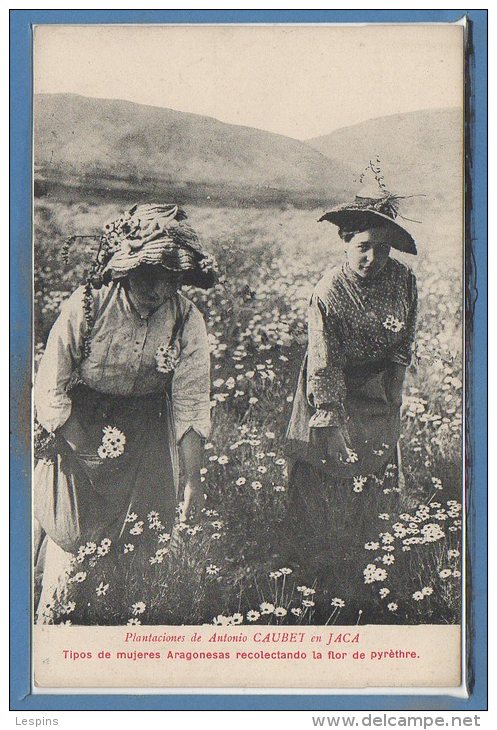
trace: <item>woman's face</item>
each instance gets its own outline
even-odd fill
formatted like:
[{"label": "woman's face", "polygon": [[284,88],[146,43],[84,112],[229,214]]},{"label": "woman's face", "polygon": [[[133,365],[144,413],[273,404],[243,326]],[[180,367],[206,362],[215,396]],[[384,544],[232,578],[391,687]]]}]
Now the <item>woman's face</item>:
[{"label": "woman's face", "polygon": [[130,272],[128,276],[131,295],[141,306],[151,309],[157,308],[176,292],[181,284],[182,275],[180,273],[169,271],[158,265],[143,265],[134,271]]},{"label": "woman's face", "polygon": [[345,251],[350,269],[364,279],[371,278],[377,275],[385,265],[388,259],[391,247],[389,242],[390,234],[387,229],[379,227],[357,233],[353,237],[346,245]]}]

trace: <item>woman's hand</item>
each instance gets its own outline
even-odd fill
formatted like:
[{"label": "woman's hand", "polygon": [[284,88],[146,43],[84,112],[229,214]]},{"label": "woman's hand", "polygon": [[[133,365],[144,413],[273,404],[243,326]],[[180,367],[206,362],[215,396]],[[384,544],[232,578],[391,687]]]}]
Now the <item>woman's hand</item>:
[{"label": "woman's hand", "polygon": [[329,458],[336,463],[346,463],[349,458],[347,443],[344,435],[342,431],[339,427],[333,427],[329,429],[330,433],[327,442],[327,453]]},{"label": "woman's hand", "polygon": [[84,450],[88,440],[87,433],[81,425],[78,418],[71,414],[68,419],[56,432],[61,435],[72,449],[76,451]]},{"label": "woman's hand", "polygon": [[312,429],[312,442],[317,445],[321,453],[333,464],[346,464],[349,458],[348,447],[348,443],[345,435],[340,427],[317,427]]},{"label": "woman's hand", "polygon": [[179,453],[185,480],[183,503],[182,510],[180,516],[181,521],[188,520],[194,508],[201,509],[204,503],[204,498],[200,475],[203,453],[203,438],[195,431],[191,429],[184,434],[179,444]]},{"label": "woman's hand", "polygon": [[406,367],[395,363],[391,363],[385,374],[385,389],[388,401],[392,405],[397,409],[401,409],[402,403],[403,387],[406,369]]},{"label": "woman's hand", "polygon": [[180,515],[180,521],[187,521],[193,512],[200,512],[200,511],[204,505],[204,494],[199,480],[198,484],[187,482],[184,489],[184,493],[182,507]]}]

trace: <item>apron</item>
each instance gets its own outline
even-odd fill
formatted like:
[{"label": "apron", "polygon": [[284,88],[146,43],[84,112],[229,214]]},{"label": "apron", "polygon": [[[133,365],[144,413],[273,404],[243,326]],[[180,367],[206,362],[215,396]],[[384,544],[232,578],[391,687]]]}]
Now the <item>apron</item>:
[{"label": "apron", "polygon": [[[128,514],[134,512],[143,520],[151,509],[159,512],[163,520],[169,520],[174,514],[176,503],[175,457],[171,445],[175,443],[171,404],[169,394],[126,398],[103,395],[81,384],[74,391],[71,418],[76,418],[84,428],[85,441],[74,449],[60,436],[56,436],[54,462],[39,461],[35,468],[34,515],[42,528],[58,546],[69,552],[75,552],[80,545],[88,541],[98,541],[105,537],[115,540],[122,534]],[[101,458],[98,454],[104,426],[110,425],[124,433],[126,438],[124,453],[116,458]]]},{"label": "apron", "polygon": [[[64,551],[74,554],[80,546],[88,541],[96,542],[104,538],[115,540],[123,535],[128,515],[135,513],[138,520],[145,520],[149,511],[158,511],[161,521],[171,523],[174,519],[178,496],[178,458],[171,395],[173,371],[167,377],[165,389],[160,393],[129,397],[111,395],[95,391],[79,380],[70,390],[72,405],[70,419],[76,419],[82,433],[81,440],[72,448],[60,434],[55,434],[51,458],[39,459],[34,469],[34,516],[41,529]],[[110,427],[126,437],[122,453],[115,458],[102,456],[103,431]],[[184,324],[179,308],[169,346],[181,335]]]},{"label": "apron", "polygon": [[342,479],[371,475],[381,477],[389,464],[399,466],[400,456],[398,448],[398,441],[400,433],[400,408],[388,400],[385,387],[386,363],[382,362],[349,369],[345,373],[346,390],[347,394],[344,405],[346,420],[343,430],[348,445],[357,456],[357,460],[348,464],[336,464],[328,459],[325,446],[327,428],[309,428],[309,421],[315,410],[309,403],[307,397],[307,353],[301,367],[290,420],[287,432],[287,454],[292,459],[305,461],[331,477]]},{"label": "apron", "polygon": [[[364,550],[364,545],[383,528],[378,516],[384,502],[383,487],[404,489],[398,440],[400,433],[400,408],[388,401],[385,386],[386,365],[382,363],[349,369],[345,374],[347,393],[344,405],[346,420],[342,428],[346,442],[358,459],[348,464],[338,464],[327,457],[326,440],[330,428],[309,428],[309,421],[315,411],[308,402],[306,391],[307,377],[307,354],[302,364],[287,433],[287,446],[289,478],[287,511],[277,537],[283,561],[295,564],[303,580],[319,580],[325,585],[340,581],[345,589],[360,597],[364,587],[362,571],[357,572],[357,558]],[[362,485],[364,480],[353,477],[365,477],[365,488],[355,492],[356,484]]]}]

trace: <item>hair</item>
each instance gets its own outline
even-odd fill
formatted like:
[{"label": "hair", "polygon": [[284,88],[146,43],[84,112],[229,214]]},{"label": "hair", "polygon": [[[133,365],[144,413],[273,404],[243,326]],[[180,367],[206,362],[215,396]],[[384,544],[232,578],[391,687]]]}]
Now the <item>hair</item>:
[{"label": "hair", "polygon": [[363,231],[367,229],[357,230],[345,230],[341,228],[337,231],[339,236],[345,243],[349,243],[354,236],[360,233],[365,232]]},{"label": "hair", "polygon": [[373,222],[369,222],[366,224],[363,222],[355,221],[352,218],[350,221],[342,226],[338,230],[338,235],[345,243],[349,243],[355,235],[359,234],[371,229],[384,227],[383,221]]},{"label": "hair", "polygon": [[134,274],[138,273],[143,275],[147,271],[151,273],[159,272],[159,274],[168,274],[170,282],[177,281],[181,282],[183,279],[184,271],[168,267],[158,263],[142,263],[135,268],[128,271],[125,274],[113,277],[118,280],[128,279]]}]

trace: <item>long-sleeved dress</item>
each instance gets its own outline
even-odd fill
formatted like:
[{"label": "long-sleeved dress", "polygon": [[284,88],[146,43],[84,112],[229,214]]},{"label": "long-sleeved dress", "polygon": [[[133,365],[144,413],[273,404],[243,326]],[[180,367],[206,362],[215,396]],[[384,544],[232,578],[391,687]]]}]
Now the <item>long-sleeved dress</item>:
[{"label": "long-sleeved dress", "polygon": [[[173,520],[178,499],[178,443],[188,430],[193,429],[203,437],[208,435],[210,420],[210,369],[208,340],[203,317],[193,304],[178,292],[148,316],[135,308],[123,283],[114,283],[93,292],[93,312],[90,324],[85,317],[82,287],[76,290],[64,304],[50,334],[35,380],[34,397],[37,420],[54,438],[54,448],[50,458],[39,458],[34,469],[34,512],[36,523],[46,534],[42,549],[43,583],[38,619],[43,621],[43,609],[51,600],[74,551],[88,540],[117,539],[123,534],[128,516],[133,513],[143,520],[150,510],[157,511],[165,523]],[[72,448],[58,431],[70,419],[77,419],[82,440]],[[89,337],[89,352],[85,356],[84,339]]]},{"label": "long-sleeved dress", "polygon": [[[303,544],[311,551],[326,543],[333,545],[333,524],[350,522],[348,530],[367,518],[363,508],[366,502],[364,495],[379,494],[379,486],[385,488],[386,480],[397,490],[401,475],[400,452],[398,445],[400,430],[400,402],[391,403],[387,383],[391,365],[409,366],[415,333],[417,306],[416,280],[412,271],[396,259],[389,258],[383,269],[372,279],[361,278],[345,264],[329,271],[318,284],[311,298],[308,314],[308,348],[301,370],[287,434],[289,454],[291,458],[289,517]],[[326,447],[329,427],[341,427],[349,448],[349,461],[339,464],[329,458]]]}]

